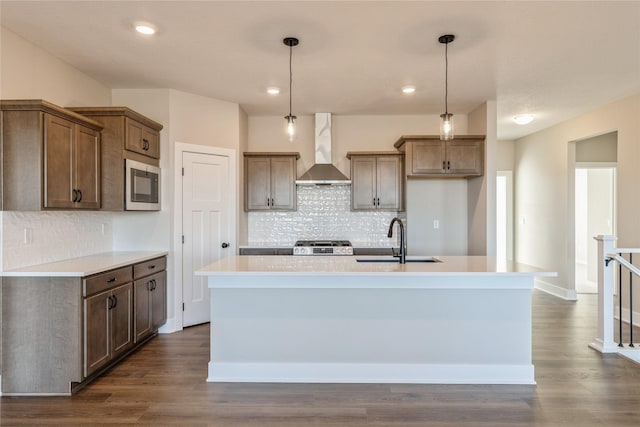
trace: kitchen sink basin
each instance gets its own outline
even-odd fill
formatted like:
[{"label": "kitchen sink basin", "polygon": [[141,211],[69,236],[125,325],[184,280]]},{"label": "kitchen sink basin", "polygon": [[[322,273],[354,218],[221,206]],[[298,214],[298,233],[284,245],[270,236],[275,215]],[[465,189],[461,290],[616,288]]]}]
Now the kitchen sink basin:
[{"label": "kitchen sink basin", "polygon": [[[356,257],[357,262],[378,262],[387,263],[392,262],[399,263],[399,257],[377,256],[363,256],[361,257]],[[427,263],[442,262],[441,260],[435,257],[429,256],[407,256],[405,261],[408,263]]]}]

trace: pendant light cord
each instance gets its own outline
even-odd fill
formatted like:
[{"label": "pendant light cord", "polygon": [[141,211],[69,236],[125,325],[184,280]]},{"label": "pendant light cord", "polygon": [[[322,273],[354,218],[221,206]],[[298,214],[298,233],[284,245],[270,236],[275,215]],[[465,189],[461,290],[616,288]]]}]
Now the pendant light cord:
[{"label": "pendant light cord", "polygon": [[445,114],[448,114],[448,46],[449,42],[445,43]]},{"label": "pendant light cord", "polygon": [[290,45],[290,53],[289,64],[290,82],[289,105],[290,107],[289,116],[292,116],[292,45]]}]

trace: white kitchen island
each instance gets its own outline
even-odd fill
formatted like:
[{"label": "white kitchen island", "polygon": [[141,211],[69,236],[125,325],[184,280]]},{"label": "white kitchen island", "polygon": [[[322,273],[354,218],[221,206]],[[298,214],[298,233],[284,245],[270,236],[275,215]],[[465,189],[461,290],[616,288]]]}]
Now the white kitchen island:
[{"label": "white kitchen island", "polygon": [[531,296],[535,276],[555,276],[530,266],[513,263],[498,265],[493,257],[437,257],[441,262],[409,262],[403,265],[396,262],[360,262],[356,260],[370,257],[336,256],[297,257],[293,256],[232,256],[203,268],[196,274],[208,276],[211,299],[211,352],[207,381],[217,382],[436,383],[535,384],[531,352]]}]

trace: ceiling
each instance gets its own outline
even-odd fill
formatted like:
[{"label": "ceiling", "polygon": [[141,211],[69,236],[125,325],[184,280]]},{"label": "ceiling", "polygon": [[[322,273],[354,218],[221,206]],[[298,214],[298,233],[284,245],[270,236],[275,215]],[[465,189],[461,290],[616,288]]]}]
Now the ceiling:
[{"label": "ceiling", "polygon": [[[497,100],[499,139],[515,139],[640,91],[640,1],[553,2],[501,1],[282,1],[2,1],[0,5],[1,25],[39,46],[112,88],[171,88],[238,104],[250,115],[288,115],[289,49],[281,42],[286,35],[300,38],[300,44],[293,49],[293,114],[298,116],[318,112],[331,112],[338,115],[369,114],[440,114],[444,112],[444,46],[436,40],[443,34],[455,34],[456,40],[449,45],[449,113],[466,114],[487,100]],[[159,29],[155,36],[142,36],[133,31],[133,21],[149,21]],[[510,118],[519,113],[533,113],[537,118],[527,126],[515,125]],[[416,93],[404,96],[400,88],[406,85],[415,85]],[[280,96],[267,95],[266,87],[281,87]]]}]

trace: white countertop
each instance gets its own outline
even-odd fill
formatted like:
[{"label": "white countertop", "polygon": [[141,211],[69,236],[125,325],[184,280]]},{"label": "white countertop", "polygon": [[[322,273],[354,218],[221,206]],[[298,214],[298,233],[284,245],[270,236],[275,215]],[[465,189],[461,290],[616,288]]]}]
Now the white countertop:
[{"label": "white countertop", "polygon": [[207,276],[230,275],[259,276],[271,273],[275,275],[294,275],[327,276],[362,275],[374,274],[380,276],[462,276],[466,275],[475,276],[540,276],[555,277],[557,273],[542,270],[529,265],[511,262],[498,263],[495,257],[473,256],[441,256],[435,257],[443,262],[409,262],[402,264],[395,262],[357,262],[357,259],[371,259],[388,257],[356,256],[231,256],[206,266],[196,272],[196,275]]},{"label": "white countertop", "polygon": [[130,251],[126,252],[112,252],[97,254],[54,262],[35,265],[20,268],[2,272],[0,275],[4,277],[83,277],[128,265],[167,255],[167,252],[157,251]]}]

